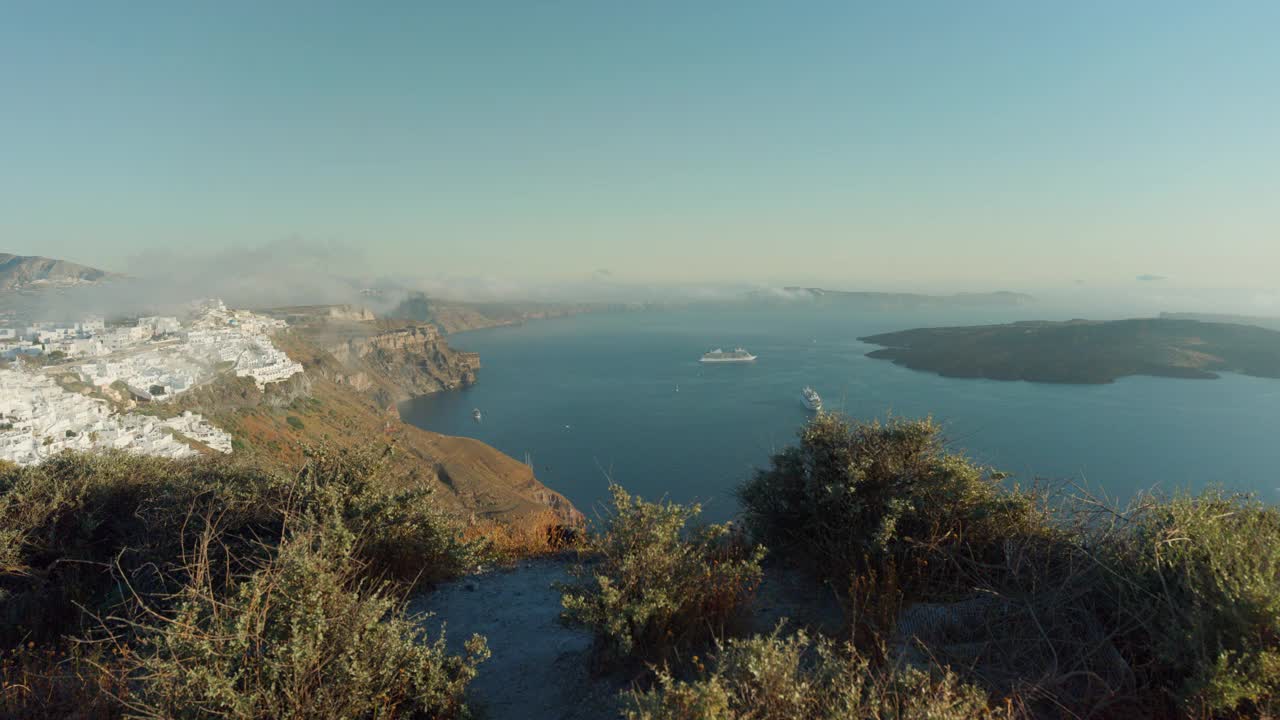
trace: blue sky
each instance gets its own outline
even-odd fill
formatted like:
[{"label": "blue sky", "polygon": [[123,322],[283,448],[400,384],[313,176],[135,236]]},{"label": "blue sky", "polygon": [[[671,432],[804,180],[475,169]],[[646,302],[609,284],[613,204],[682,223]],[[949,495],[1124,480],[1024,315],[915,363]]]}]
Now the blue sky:
[{"label": "blue sky", "polygon": [[129,266],[154,247],[203,252],[299,239],[352,248],[369,272],[574,279],[606,267],[618,278],[647,282],[818,282],[845,287],[1122,286],[1145,274],[1185,287],[1276,287],[1280,279],[1280,2],[1125,2],[516,2],[0,2],[0,250],[64,257],[111,268]]}]

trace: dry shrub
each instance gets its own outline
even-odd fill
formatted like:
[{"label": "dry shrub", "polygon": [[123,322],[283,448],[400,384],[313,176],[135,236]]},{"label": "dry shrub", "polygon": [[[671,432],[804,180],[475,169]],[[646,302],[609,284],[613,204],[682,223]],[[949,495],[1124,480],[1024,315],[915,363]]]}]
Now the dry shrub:
[{"label": "dry shrub", "polygon": [[748,608],[762,576],[763,548],[753,547],[728,525],[688,526],[700,513],[699,505],[684,506],[667,502],[649,503],[629,495],[620,487],[612,484],[613,508],[603,532],[588,539],[584,548],[591,562],[578,568],[580,583],[562,586],[565,620],[588,627],[596,634],[598,658],[607,663],[664,662],[677,661],[736,628]]},{"label": "dry shrub", "polygon": [[384,475],[390,449],[380,454],[347,451],[333,452],[323,448],[307,448],[307,462],[289,483],[274,485],[275,503],[284,517],[295,516],[312,525],[325,525],[335,531],[352,533],[358,541],[355,548],[368,576],[413,583],[433,582],[454,577],[474,568],[483,557],[483,543],[466,541],[460,521],[436,505],[430,486],[407,490],[392,490]]},{"label": "dry shrub", "polygon": [[0,654],[0,717],[16,720],[41,720],[52,718],[67,720],[113,720],[122,717],[122,709],[116,701],[117,697],[127,696],[128,688],[123,668],[105,662],[93,649],[75,645],[69,651],[29,643]]},{"label": "dry shrub", "polygon": [[1011,537],[1005,544],[1003,562],[998,565],[979,564],[959,554],[953,558],[961,579],[956,589],[968,590],[959,600],[953,592],[938,596],[925,596],[906,606],[897,618],[891,655],[920,668],[938,664],[955,668],[966,681],[976,683],[995,696],[1011,698],[1017,708],[1034,717],[1142,717],[1131,668],[1114,645],[1115,628],[1105,621],[1097,600],[1097,567],[1082,536],[1062,531],[1034,536]]},{"label": "dry shrub", "polygon": [[873,718],[881,720],[971,720],[1007,717],[1009,713],[989,708],[986,693],[960,681],[956,675],[946,670],[878,669],[848,646],[841,647],[825,640],[813,641],[802,631],[784,638],[780,628],[769,635],[729,641],[721,646],[712,672],[695,681],[682,681],[660,672],[657,685],[648,691],[629,694],[629,720],[767,720]]},{"label": "dry shrub", "polygon": [[1181,495],[1168,498],[1146,498],[1124,515],[1125,532],[1112,534],[1099,550],[1098,603],[1115,629],[1119,648],[1137,672],[1144,687],[1159,694],[1186,716],[1251,717],[1280,715],[1280,509],[1244,495],[1232,495],[1211,489],[1197,496]]},{"label": "dry shrub", "polygon": [[232,592],[224,593],[211,583],[206,541],[193,559],[173,611],[156,611],[143,605],[136,614],[143,622],[124,619],[137,648],[122,654],[137,687],[133,696],[122,701],[134,717],[172,720],[218,718],[238,720],[357,718],[456,718],[469,716],[463,693],[488,653],[483,637],[473,636],[463,657],[448,655],[443,636],[427,643],[420,617],[405,616],[403,602],[392,586],[367,580],[352,538],[311,530],[289,535],[276,555],[251,574],[234,580]]},{"label": "dry shrub", "polygon": [[848,591],[846,601],[859,650],[878,661],[880,646],[890,649],[885,662],[901,659],[920,669],[943,664],[1032,715],[1094,717],[1251,717],[1275,715],[1280,701],[1280,508],[1211,490],[1197,496],[1143,497],[1123,511],[1081,494],[1057,497],[1002,486],[1001,477],[944,450],[938,427],[930,421],[860,424],[825,415],[804,427],[799,444],[779,454],[741,490],[745,519],[755,535],[788,559],[809,567]]},{"label": "dry shrub", "polygon": [[[162,460],[116,453],[64,454],[35,467],[0,466],[0,642],[34,641],[41,647],[66,649],[70,638],[101,641],[105,632],[116,650],[132,648],[125,657],[132,696],[121,687],[103,691],[101,683],[120,674],[120,655],[105,654],[95,661],[96,675],[68,662],[38,673],[29,665],[11,665],[12,677],[47,681],[10,683],[4,699],[32,708],[65,704],[120,713],[122,701],[133,711],[178,717],[456,717],[461,689],[474,671],[474,660],[446,657],[440,641],[418,649],[418,635],[393,598],[417,582],[449,578],[477,565],[482,547],[462,538],[459,524],[438,509],[428,491],[393,490],[380,474],[386,458],[375,453],[332,452],[313,448],[297,474],[278,474],[235,459]],[[306,715],[305,705],[316,702],[319,714]]]},{"label": "dry shrub", "polygon": [[919,638],[931,659],[966,668],[968,675],[994,692],[1018,697],[1022,703],[1043,715],[1066,712],[1082,717],[1171,717],[1202,718],[1274,716],[1280,708],[1280,510],[1250,498],[1210,489],[1196,496],[1140,497],[1122,511],[1081,495],[1063,499],[1053,535],[1009,539],[1003,568],[974,567],[966,576],[979,594],[964,602],[944,606],[954,618],[967,608],[974,611],[960,624]]},{"label": "dry shrub", "polygon": [[465,541],[481,544],[488,558],[499,563],[510,563],[525,559],[548,555],[563,551],[575,543],[579,534],[578,529],[566,526],[563,520],[550,509],[512,522],[483,519],[472,523],[465,528],[462,536]]},{"label": "dry shrub", "polygon": [[163,460],[119,453],[63,454],[34,467],[0,469],[0,640],[10,644],[30,638],[43,643],[96,627],[96,619],[125,599],[120,590],[122,575],[139,594],[163,597],[173,591],[184,567],[184,552],[196,542],[203,517],[215,518],[220,531],[216,554],[210,560],[220,578],[234,575],[268,556],[291,522],[356,536],[361,565],[370,576],[408,582],[437,580],[455,576],[479,563],[481,546],[462,539],[460,524],[437,507],[428,489],[405,491],[391,489],[382,474],[386,457],[375,453],[339,452],[312,448],[304,465],[294,475],[278,474],[232,459]]}]

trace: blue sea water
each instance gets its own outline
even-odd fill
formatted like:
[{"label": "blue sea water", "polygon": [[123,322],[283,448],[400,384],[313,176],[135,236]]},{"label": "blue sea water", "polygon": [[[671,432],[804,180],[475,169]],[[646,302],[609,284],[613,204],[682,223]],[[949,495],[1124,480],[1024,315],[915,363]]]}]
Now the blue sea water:
[{"label": "blue sea water", "polygon": [[[1143,488],[1199,488],[1211,483],[1254,492],[1267,501],[1280,500],[1280,381],[1232,375],[1209,381],[1130,376],[1108,385],[1086,386],[944,378],[865,357],[874,347],[856,340],[860,336],[903,328],[1022,320],[1027,311],[861,312],[803,306],[596,314],[451,335],[451,346],[481,353],[483,366],[476,386],[410,400],[400,408],[406,421],[433,431],[476,438],[533,465],[539,478],[589,514],[603,506],[610,478],[643,497],[702,502],[708,519],[724,519],[736,511],[732,490],[775,451],[793,442],[798,428],[811,414],[801,405],[800,388],[812,384],[829,408],[863,419],[932,416],[943,424],[950,443],[980,462],[1014,474],[1015,481],[1073,481],[1122,502]],[[742,345],[760,357],[754,364],[704,366],[697,358],[711,347]],[[482,422],[472,419],[473,407],[483,410]]]}]

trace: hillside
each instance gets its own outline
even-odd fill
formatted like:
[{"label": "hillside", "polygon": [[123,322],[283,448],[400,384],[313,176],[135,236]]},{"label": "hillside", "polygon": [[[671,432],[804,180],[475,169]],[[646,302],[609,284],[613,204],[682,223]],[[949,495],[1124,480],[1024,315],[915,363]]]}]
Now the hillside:
[{"label": "hillside", "polygon": [[1176,313],[1164,312],[1159,315],[1162,319],[1185,320],[1195,320],[1205,322],[1225,323],[1255,326],[1275,330],[1280,330],[1280,317],[1227,314],[1193,313]]},{"label": "hillside", "polygon": [[755,291],[748,297],[754,301],[780,301],[801,299],[814,301],[818,305],[880,310],[910,310],[926,308],[994,306],[1020,306],[1035,302],[1031,295],[1004,291],[977,293],[961,293],[949,295],[933,295],[909,293],[843,291],[812,287],[800,287],[792,286],[783,288],[780,292]]},{"label": "hillside", "polygon": [[355,319],[342,311],[330,316],[328,308],[311,308],[310,319],[275,335],[274,342],[305,369],[305,375],[268,387],[265,393],[244,378],[225,377],[188,393],[170,405],[154,406],[153,412],[172,413],[190,409],[232,434],[235,451],[270,465],[294,467],[302,460],[302,446],[324,444],[345,448],[394,446],[390,475],[407,488],[425,483],[436,488],[443,504],[477,519],[516,525],[545,524],[552,514],[558,522],[577,523],[582,516],[566,498],[542,485],[529,467],[478,441],[428,432],[402,422],[394,405],[400,399],[474,381],[478,358],[473,354],[454,351],[428,326],[414,325],[395,327],[383,322]]},{"label": "hillside", "polygon": [[625,309],[625,306],[606,303],[491,302],[463,302],[429,297],[422,293],[413,293],[400,302],[396,307],[386,313],[387,319],[431,323],[447,334],[492,327],[515,325],[534,320],[569,316],[583,313]]},{"label": "hillside", "polygon": [[36,256],[20,256],[7,253],[0,253],[0,291],[12,291],[91,284],[115,277],[112,273],[66,261]]},{"label": "hillside", "polygon": [[1217,373],[1228,371],[1263,377],[1280,378],[1280,332],[1242,325],[1167,319],[1133,319],[1117,321],[1022,322],[1005,325],[914,329],[859,338],[866,342],[886,347],[868,353],[869,357],[890,360],[897,364],[950,377],[1084,384],[1108,383],[1125,376],[1144,375],[1199,379],[1217,378]]}]

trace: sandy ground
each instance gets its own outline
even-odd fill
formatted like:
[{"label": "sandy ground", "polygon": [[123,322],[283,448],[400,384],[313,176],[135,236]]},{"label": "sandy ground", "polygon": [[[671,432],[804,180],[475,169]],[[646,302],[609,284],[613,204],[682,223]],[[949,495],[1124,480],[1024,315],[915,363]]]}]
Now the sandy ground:
[{"label": "sandy ground", "polygon": [[[479,675],[471,686],[472,702],[485,720],[592,720],[620,717],[619,693],[629,686],[627,678],[591,676],[588,659],[592,639],[587,631],[565,627],[559,620],[560,594],[552,584],[569,581],[572,556],[531,561],[454,581],[416,599],[410,610],[434,614],[426,621],[433,637],[438,626],[445,622],[450,648],[459,652],[466,639],[477,633],[486,637],[493,656],[480,667]],[[752,618],[752,632],[768,633],[785,617],[791,629],[804,626],[830,634],[839,633],[842,615],[832,592],[799,572],[768,566]]]}]

